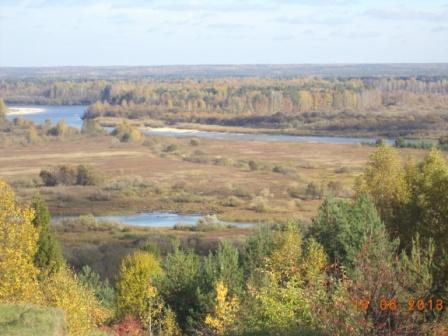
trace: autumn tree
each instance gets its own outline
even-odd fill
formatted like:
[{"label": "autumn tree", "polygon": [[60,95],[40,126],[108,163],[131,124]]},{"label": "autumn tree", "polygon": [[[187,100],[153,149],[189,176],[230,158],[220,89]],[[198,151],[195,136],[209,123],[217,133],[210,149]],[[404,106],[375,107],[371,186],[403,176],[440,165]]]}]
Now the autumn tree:
[{"label": "autumn tree", "polygon": [[65,314],[65,320],[69,335],[78,336],[86,336],[91,335],[93,331],[102,325],[111,315],[110,311],[102,307],[100,303],[96,298],[91,289],[81,283],[77,278],[75,274],[66,267],[62,267],[59,271],[55,272],[42,281],[43,294],[45,298],[46,305],[61,308]]},{"label": "autumn tree", "polygon": [[136,251],[124,258],[121,264],[117,284],[117,299],[118,315],[122,317],[129,314],[139,318],[143,315],[147,307],[148,291],[149,286],[153,287],[153,283],[156,277],[162,276],[162,270],[158,261],[154,255],[143,251]]},{"label": "autumn tree", "polygon": [[391,235],[396,237],[399,233],[400,219],[400,214],[399,214],[409,200],[410,192],[409,187],[405,180],[406,175],[401,161],[396,150],[388,146],[382,145],[376,151],[372,153],[363,174],[357,179],[355,187],[358,195],[367,194],[371,197],[382,219],[385,223]]},{"label": "autumn tree", "polygon": [[37,280],[38,271],[33,262],[33,258],[37,250],[39,233],[32,222],[34,218],[34,213],[33,209],[26,207],[22,207],[16,203],[14,192],[4,181],[0,180],[0,302],[9,303],[35,303],[40,301],[40,292]]},{"label": "autumn tree", "polygon": [[208,314],[205,319],[205,324],[214,331],[214,334],[219,336],[225,334],[225,332],[229,332],[235,323],[235,319],[239,308],[239,303],[237,297],[232,297],[228,295],[228,290],[223,281],[218,281],[215,286],[215,305],[212,314]]}]

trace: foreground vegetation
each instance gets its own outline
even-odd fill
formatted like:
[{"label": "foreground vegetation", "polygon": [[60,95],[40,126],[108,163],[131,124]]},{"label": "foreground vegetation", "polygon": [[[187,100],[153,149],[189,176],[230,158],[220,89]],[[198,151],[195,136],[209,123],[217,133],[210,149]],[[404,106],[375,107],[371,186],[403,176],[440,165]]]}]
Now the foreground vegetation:
[{"label": "foreground vegetation", "polygon": [[325,198],[307,230],[298,220],[272,226],[263,225],[254,231],[240,244],[222,241],[204,257],[174,241],[162,252],[155,243],[137,247],[122,259],[114,286],[100,279],[91,268],[84,267],[76,276],[61,258],[58,244],[50,227],[45,203],[38,197],[28,204],[17,201],[8,185],[2,181],[0,190],[1,224],[0,302],[11,304],[24,303],[63,308],[68,331],[74,335],[87,335],[99,328],[106,333],[118,335],[136,335],[146,333],[152,335],[289,335],[442,335],[448,332],[448,324],[445,308],[448,296],[447,218],[448,165],[442,154],[434,149],[420,161],[403,163],[393,148],[382,146],[371,155],[367,165],[357,180],[353,199]]}]

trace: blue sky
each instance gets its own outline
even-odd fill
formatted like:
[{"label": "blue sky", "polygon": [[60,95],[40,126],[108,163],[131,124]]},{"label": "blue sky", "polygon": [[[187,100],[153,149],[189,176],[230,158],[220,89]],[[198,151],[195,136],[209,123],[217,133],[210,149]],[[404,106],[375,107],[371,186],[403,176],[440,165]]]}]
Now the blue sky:
[{"label": "blue sky", "polygon": [[224,64],[309,63],[349,63],[448,62],[448,0],[367,1],[357,0],[206,0],[0,0],[0,66],[120,65]]}]

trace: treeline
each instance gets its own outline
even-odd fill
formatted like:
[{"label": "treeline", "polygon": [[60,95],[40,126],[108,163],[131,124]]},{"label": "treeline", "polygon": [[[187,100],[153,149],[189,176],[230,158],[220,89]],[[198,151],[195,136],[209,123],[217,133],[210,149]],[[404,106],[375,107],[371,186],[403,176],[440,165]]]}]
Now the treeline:
[{"label": "treeline", "polygon": [[99,101],[90,107],[90,115],[94,116],[103,115],[132,117],[151,116],[158,113],[195,113],[199,114],[209,113],[231,115],[271,115],[277,113],[288,115],[309,112],[371,111],[396,106],[428,105],[439,108],[448,106],[448,81],[444,80],[388,79],[364,79],[328,80],[312,78],[280,80],[256,79],[211,81],[186,81],[166,83],[117,83],[105,86]]},{"label": "treeline", "polygon": [[156,245],[148,244],[122,259],[115,287],[102,280],[87,266],[76,276],[69,271],[61,259],[59,249],[48,226],[49,218],[45,205],[38,199],[33,202],[31,209],[16,202],[10,188],[0,181],[0,256],[0,303],[32,303],[63,308],[71,335],[87,335],[100,326],[104,332],[114,335],[380,335],[445,335],[448,331],[446,305],[448,298],[448,252],[446,242],[448,238],[448,164],[442,154],[434,149],[420,162],[402,162],[393,148],[381,146],[373,155],[356,184],[356,197],[351,201],[328,198],[321,205],[308,230],[295,222],[280,226],[260,226],[238,247],[224,241],[204,258],[174,242],[170,251],[163,256]]},{"label": "treeline", "polygon": [[254,113],[258,115],[273,114],[279,112],[287,114],[317,111],[321,112],[380,109],[385,107],[428,103],[435,107],[447,107],[448,79],[430,77],[410,78],[378,78],[326,79],[310,77],[311,78],[281,79],[253,78],[237,79],[195,80],[191,79],[175,80],[104,81],[88,80],[84,81],[16,80],[3,80],[0,84],[0,95],[9,103],[68,104],[88,104],[99,101],[90,111],[94,114],[102,114],[106,113],[131,115],[135,113],[152,112],[226,113],[235,114]]}]

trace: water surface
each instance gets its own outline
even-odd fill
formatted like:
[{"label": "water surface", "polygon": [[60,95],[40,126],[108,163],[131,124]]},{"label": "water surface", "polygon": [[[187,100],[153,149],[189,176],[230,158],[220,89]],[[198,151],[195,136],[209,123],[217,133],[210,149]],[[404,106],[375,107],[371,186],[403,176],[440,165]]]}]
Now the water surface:
[{"label": "water surface", "polygon": [[[185,129],[165,128],[144,128],[143,133],[150,135],[173,137],[193,137],[224,140],[268,141],[275,142],[279,141],[290,142],[325,143],[332,144],[352,144],[375,143],[377,139],[366,137],[340,137],[318,136],[279,135],[271,134],[258,134],[242,133],[220,132],[192,130]],[[23,115],[19,117],[30,120],[38,124],[42,124],[45,120],[50,119],[55,123],[62,119],[71,127],[81,128],[82,124],[82,117],[87,106],[56,106],[34,105],[11,105],[10,108],[40,108],[44,110],[43,112]],[[395,141],[387,138],[384,143],[392,145]],[[9,115],[8,119],[12,120],[19,115]]]},{"label": "water surface", "polygon": [[[117,222],[126,225],[145,227],[174,227],[175,225],[180,223],[190,225],[196,225],[199,220],[205,216],[197,214],[191,215],[187,215],[168,212],[147,212],[145,213],[140,213],[129,215],[95,216],[97,220]],[[239,223],[218,221],[219,224],[236,226],[239,227],[247,227],[253,225],[252,223]],[[78,218],[71,216],[54,217],[56,221],[61,219],[70,218]]]},{"label": "water surface", "polygon": [[41,109],[44,111],[33,113],[20,115],[18,114],[7,114],[7,119],[12,120],[19,117],[23,119],[30,120],[39,125],[44,123],[48,119],[52,120],[52,123],[55,124],[59,121],[63,119],[68,126],[74,127],[80,129],[82,125],[82,120],[81,118],[88,106],[80,105],[70,106],[66,105],[10,105],[8,106],[13,109],[20,108],[32,108]]}]

